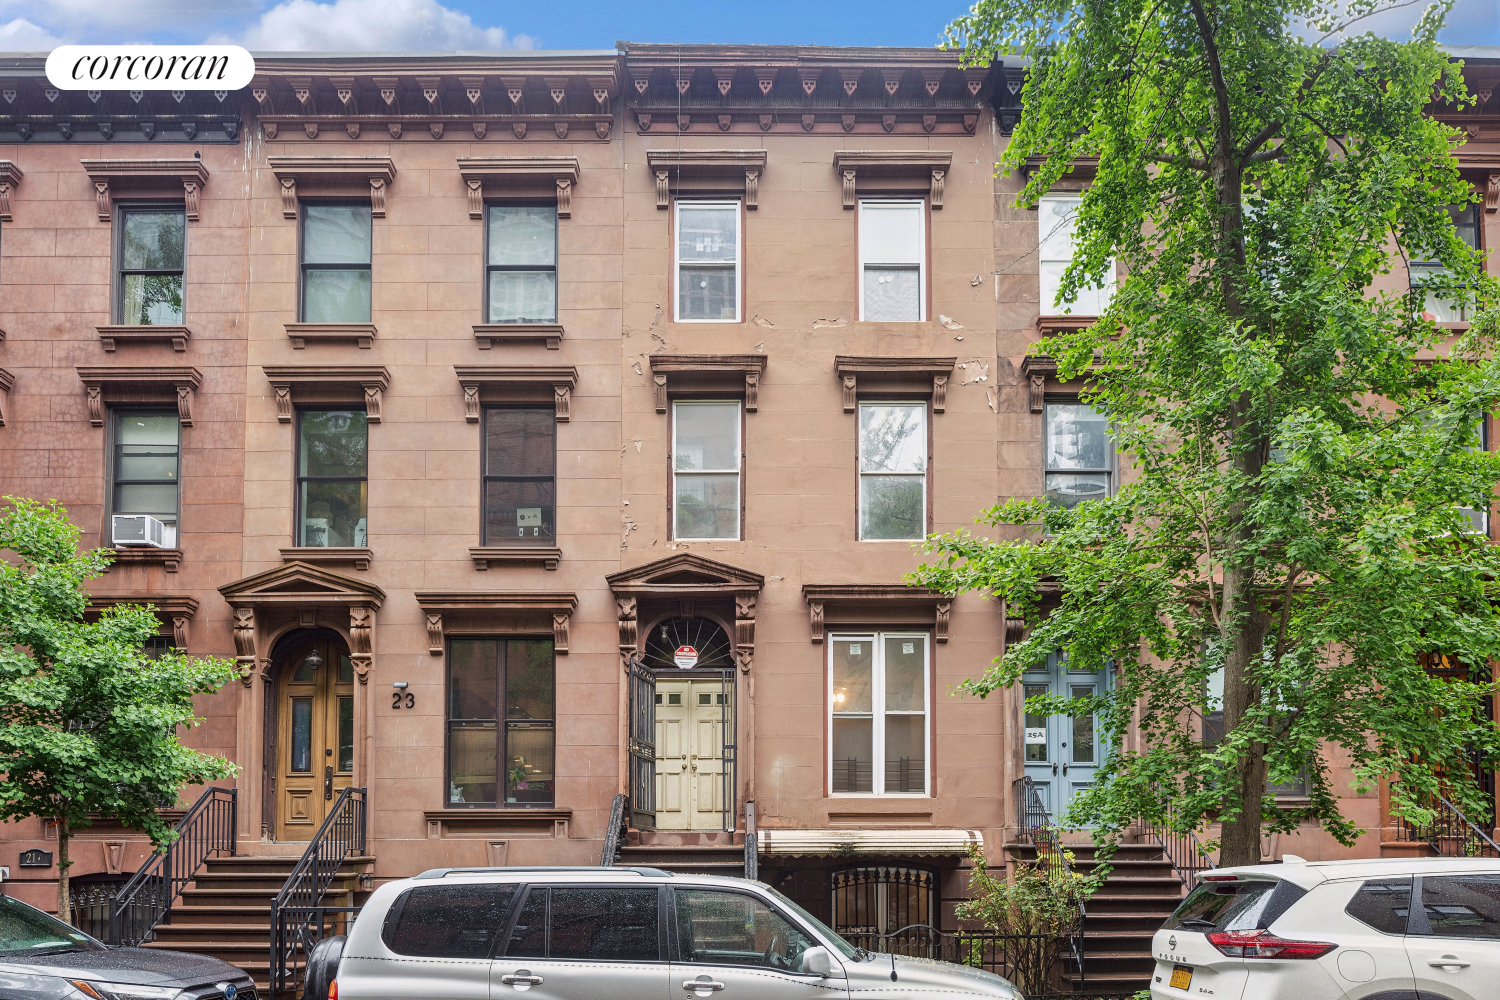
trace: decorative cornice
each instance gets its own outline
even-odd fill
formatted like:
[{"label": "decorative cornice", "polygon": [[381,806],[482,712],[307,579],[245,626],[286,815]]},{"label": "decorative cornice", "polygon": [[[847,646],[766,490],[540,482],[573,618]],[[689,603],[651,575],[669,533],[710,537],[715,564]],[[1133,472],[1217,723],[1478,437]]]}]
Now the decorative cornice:
[{"label": "decorative cornice", "polygon": [[311,565],[350,565],[357,571],[367,571],[374,553],[367,547],[314,547],[302,546],[280,549],[279,554],[284,563],[298,562]]},{"label": "decorative cornice", "polygon": [[90,595],[88,604],[91,612],[124,605],[152,606],[162,624],[172,627],[175,648],[186,651],[188,644],[188,623],[195,615],[199,605],[197,599],[183,595],[160,595],[147,592],[135,594]]},{"label": "decorative cornice", "polygon": [[809,608],[812,643],[822,643],[824,639],[825,611],[828,606],[847,605],[872,605],[890,608],[932,607],[934,618],[934,638],[939,643],[947,643],[952,596],[929,588],[910,587],[899,584],[807,584],[801,589]]},{"label": "decorative cornice", "polygon": [[567,592],[456,592],[418,592],[413,595],[424,613],[428,634],[430,655],[442,655],[444,647],[445,618],[473,619],[480,616],[488,620],[495,614],[545,614],[551,617],[555,653],[568,654],[570,620],[578,604],[576,594]]},{"label": "decorative cornice", "polygon": [[479,420],[481,403],[479,396],[481,389],[487,386],[549,386],[553,389],[556,418],[560,423],[570,420],[571,392],[576,385],[578,376],[577,369],[571,366],[543,366],[523,365],[481,366],[455,365],[454,370],[464,391],[466,421],[473,423]]},{"label": "decorative cornice", "polygon": [[86,159],[80,161],[95,189],[97,214],[100,221],[109,222],[112,218],[112,194],[114,188],[129,185],[180,185],[184,193],[186,219],[196,221],[199,216],[199,192],[209,179],[208,170],[201,160],[190,158],[176,159]]},{"label": "decorative cornice", "polygon": [[330,385],[360,387],[363,391],[368,423],[380,423],[382,418],[383,394],[389,383],[389,371],[382,366],[311,365],[263,365],[262,369],[276,393],[278,422],[291,423],[293,412],[291,391],[294,386],[320,387]]},{"label": "decorative cornice", "polygon": [[859,176],[886,176],[919,178],[928,187],[931,209],[942,209],[946,174],[951,169],[952,151],[914,150],[844,150],[835,152],[833,160],[834,169],[841,175],[843,183],[843,208],[854,209]]},{"label": "decorative cornice", "polygon": [[713,355],[663,354],[650,356],[649,361],[652,372],[656,412],[665,414],[668,404],[669,376],[674,375],[692,377],[713,376],[723,374],[738,376],[744,378],[745,412],[756,412],[758,408],[758,390],[767,362],[766,354]]},{"label": "decorative cornice", "polygon": [[394,162],[390,156],[268,156],[267,161],[279,183],[284,218],[296,218],[298,213],[298,184],[328,185],[353,180],[368,181],[373,217],[384,217],[386,191],[396,174]]},{"label": "decorative cornice", "polygon": [[386,598],[385,592],[377,585],[339,574],[299,561],[284,564],[218,587],[225,601],[233,608],[250,608],[262,606],[298,607],[324,605],[362,605],[378,610]]},{"label": "decorative cornice", "polygon": [[0,159],[0,221],[12,222],[10,195],[13,188],[18,186],[25,175],[13,161]]},{"label": "decorative cornice", "polygon": [[515,157],[457,157],[460,174],[466,185],[470,218],[482,219],[484,187],[488,182],[491,186],[555,184],[559,218],[571,218],[571,190],[581,177],[577,156],[519,156]]},{"label": "decorative cornice", "polygon": [[520,564],[541,563],[546,570],[556,570],[563,554],[559,547],[529,546],[475,546],[468,550],[475,569],[481,571],[487,571],[491,566],[509,563]]},{"label": "decorative cornice", "polygon": [[835,358],[836,373],[842,385],[844,412],[854,412],[857,406],[858,379],[871,377],[882,380],[907,378],[924,379],[930,376],[933,410],[937,414],[945,411],[946,392],[953,367],[957,361],[957,357],[905,357],[841,356]]},{"label": "decorative cornice", "polygon": [[1023,359],[1020,369],[1021,379],[1028,385],[1029,406],[1031,413],[1042,413],[1045,407],[1045,385],[1049,377],[1055,378],[1058,370],[1057,359],[1029,354]]},{"label": "decorative cornice", "polygon": [[115,352],[118,342],[135,343],[148,343],[161,342],[170,343],[175,352],[184,352],[191,337],[191,330],[185,326],[157,325],[108,325],[95,327],[105,352]]},{"label": "decorative cornice", "polygon": [[767,161],[767,151],[763,149],[690,149],[666,148],[647,150],[647,163],[655,178],[658,210],[668,208],[672,186],[684,175],[690,178],[743,175],[745,204],[747,211],[758,208],[758,183]]},{"label": "decorative cornice", "polygon": [[690,551],[658,559],[646,564],[608,574],[605,579],[615,595],[650,596],[703,595],[719,593],[758,594],[764,587],[764,576]]},{"label": "decorative cornice", "polygon": [[192,427],[191,403],[192,393],[201,385],[202,375],[195,367],[119,367],[79,366],[75,369],[86,390],[91,426],[102,427],[104,422],[104,392],[127,393],[133,390],[174,390],[181,424],[186,427]]},{"label": "decorative cornice", "polygon": [[543,342],[548,350],[558,350],[564,334],[564,327],[560,324],[516,324],[474,324],[473,331],[479,349],[488,350],[505,343]]},{"label": "decorative cornice", "polygon": [[352,342],[360,349],[371,349],[377,332],[375,325],[370,323],[285,323],[284,327],[294,349],[305,349],[308,342],[325,343]]}]

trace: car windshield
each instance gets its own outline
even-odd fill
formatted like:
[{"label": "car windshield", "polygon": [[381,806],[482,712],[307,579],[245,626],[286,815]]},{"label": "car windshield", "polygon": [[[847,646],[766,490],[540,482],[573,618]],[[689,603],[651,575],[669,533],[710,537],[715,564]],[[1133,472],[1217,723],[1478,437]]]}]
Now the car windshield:
[{"label": "car windshield", "polygon": [[0,955],[11,957],[30,954],[47,954],[61,951],[100,950],[103,945],[81,932],[37,909],[9,897],[0,896]]},{"label": "car windshield", "polygon": [[773,887],[765,886],[775,897],[777,901],[808,924],[830,943],[847,959],[859,959],[864,950],[852,945],[825,924],[794,901]]},{"label": "car windshield", "polygon": [[1254,929],[1259,926],[1264,911],[1279,883],[1273,880],[1241,880],[1237,881],[1204,881],[1194,888],[1162,927],[1167,930],[1180,928],[1185,930],[1206,932],[1246,929]]}]

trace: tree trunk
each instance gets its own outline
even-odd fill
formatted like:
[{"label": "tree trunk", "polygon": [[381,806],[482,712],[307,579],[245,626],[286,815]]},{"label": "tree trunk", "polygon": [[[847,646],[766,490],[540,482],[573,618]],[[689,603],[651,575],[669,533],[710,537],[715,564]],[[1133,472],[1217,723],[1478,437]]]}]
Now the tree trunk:
[{"label": "tree trunk", "polygon": [[[1234,630],[1230,636],[1224,664],[1224,732],[1231,733],[1260,699],[1260,690],[1251,677],[1252,666],[1260,659],[1265,638],[1269,628],[1269,619],[1253,595],[1242,592],[1250,581],[1243,570],[1230,569],[1225,572],[1225,608],[1240,606],[1243,610],[1230,625]],[[1261,803],[1266,785],[1265,746],[1257,742],[1249,745],[1238,762],[1237,772],[1231,780],[1238,811],[1233,815],[1226,814],[1221,825],[1220,866],[1260,864]],[[1235,599],[1232,605],[1230,598],[1233,590]]]},{"label": "tree trunk", "polygon": [[57,818],[58,841],[58,859],[57,864],[59,873],[58,886],[58,918],[66,923],[72,924],[69,870],[71,863],[69,859],[69,844],[71,832],[66,815]]}]

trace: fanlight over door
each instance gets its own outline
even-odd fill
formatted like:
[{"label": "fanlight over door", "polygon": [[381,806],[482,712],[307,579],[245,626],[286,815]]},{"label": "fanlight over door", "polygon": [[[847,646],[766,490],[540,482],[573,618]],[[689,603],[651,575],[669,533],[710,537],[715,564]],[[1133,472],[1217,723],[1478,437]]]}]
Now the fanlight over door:
[{"label": "fanlight over door", "polygon": [[650,629],[645,638],[644,663],[650,667],[664,670],[678,668],[677,653],[679,649],[692,648],[696,654],[695,668],[726,669],[733,667],[733,647],[723,627],[707,617],[695,616],[665,619]]}]

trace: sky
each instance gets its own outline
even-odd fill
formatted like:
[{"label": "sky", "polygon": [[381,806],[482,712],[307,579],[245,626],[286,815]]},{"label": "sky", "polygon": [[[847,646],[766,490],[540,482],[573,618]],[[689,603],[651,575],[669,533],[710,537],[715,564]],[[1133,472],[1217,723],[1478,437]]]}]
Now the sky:
[{"label": "sky", "polygon": [[[468,0],[0,0],[0,51],[45,51],[67,42],[105,43],[148,42],[168,43],[231,42],[256,51],[388,51],[504,49],[613,49],[616,41],[766,43],[870,46],[932,46],[939,42],[945,25],[968,8],[963,0],[752,0],[745,2],[666,0],[639,3],[581,0],[499,4]],[[1441,40],[1457,45],[1500,45],[1500,0],[1458,0]],[[1417,1],[1370,22],[1371,30],[1403,38],[1425,3]]]}]

